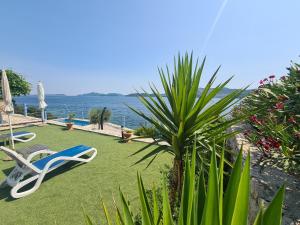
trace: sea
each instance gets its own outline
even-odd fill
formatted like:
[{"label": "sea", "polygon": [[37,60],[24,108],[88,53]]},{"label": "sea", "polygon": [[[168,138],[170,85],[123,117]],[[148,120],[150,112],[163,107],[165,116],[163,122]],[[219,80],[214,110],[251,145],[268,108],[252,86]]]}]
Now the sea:
[{"label": "sea", "polygon": [[[128,106],[130,106],[136,109],[141,111],[147,115],[151,115],[149,112],[136,96],[127,96],[123,95],[117,96],[85,96],[87,95],[79,96],[53,95],[46,95],[47,111],[51,113],[59,118],[65,118],[71,113],[75,113],[77,118],[84,119],[88,118],[89,111],[93,108],[101,108],[105,107],[110,110],[111,110],[112,114],[110,120],[110,122],[115,124],[133,129],[142,126],[149,126],[150,124],[144,119],[131,110]],[[25,104],[28,106],[32,105],[34,106],[38,106],[38,100],[37,96],[30,95],[28,96],[23,96],[14,98],[17,104]],[[211,103],[216,102],[220,98],[214,98]]]},{"label": "sea", "polygon": [[[75,113],[77,118],[87,119],[89,111],[93,108],[100,108],[107,107],[112,113],[110,120],[110,122],[118,125],[123,126],[134,129],[142,125],[146,126],[150,125],[144,119],[139,116],[134,112],[126,105],[128,105],[142,111],[147,114],[150,114],[136,96],[76,96],[54,95],[47,95],[46,98],[47,108],[47,112],[50,112],[59,118],[66,118],[68,114]],[[25,104],[28,106],[32,105],[34,106],[38,106],[38,100],[37,96],[29,95],[31,96],[23,96],[14,98],[17,104]]]}]

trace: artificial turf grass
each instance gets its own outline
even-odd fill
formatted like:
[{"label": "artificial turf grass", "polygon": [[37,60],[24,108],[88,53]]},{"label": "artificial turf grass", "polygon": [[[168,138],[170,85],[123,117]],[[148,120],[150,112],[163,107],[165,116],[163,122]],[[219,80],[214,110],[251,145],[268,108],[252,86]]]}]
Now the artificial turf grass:
[{"label": "artificial turf grass", "polygon": [[[116,200],[119,200],[118,190],[120,186],[123,192],[127,195],[133,208],[137,207],[138,197],[136,178],[137,171],[141,172],[146,186],[151,188],[153,183],[158,184],[161,180],[161,176],[160,171],[164,169],[165,165],[171,163],[171,157],[165,154],[158,157],[148,169],[145,169],[147,162],[134,166],[131,165],[143,155],[130,157],[128,156],[146,144],[134,142],[126,144],[120,143],[117,138],[105,136],[88,132],[75,130],[71,131],[66,131],[62,127],[50,125],[42,127],[32,127],[14,130],[24,130],[34,132],[38,135],[33,141],[26,143],[17,143],[15,148],[19,148],[36,144],[45,144],[51,149],[57,151],[81,144],[95,147],[98,151],[96,158],[89,163],[80,165],[67,165],[57,171],[46,176],[46,180],[35,193],[23,198],[15,200],[9,196],[9,189],[0,190],[0,224],[14,225],[49,224],[84,224],[84,220],[82,208],[96,221],[100,221],[101,214],[101,224],[105,224],[104,218],[101,212],[100,199],[101,195],[111,212],[114,212],[113,201],[113,195]],[[0,180],[4,179],[6,173],[14,166],[14,162],[6,162],[0,161]],[[0,159],[6,156],[1,152]]]}]

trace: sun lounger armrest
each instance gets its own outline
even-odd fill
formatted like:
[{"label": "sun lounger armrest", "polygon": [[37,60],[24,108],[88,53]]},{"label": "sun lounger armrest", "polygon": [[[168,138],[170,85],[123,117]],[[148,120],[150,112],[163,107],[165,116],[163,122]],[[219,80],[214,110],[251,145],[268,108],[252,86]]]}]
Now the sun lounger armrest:
[{"label": "sun lounger armrest", "polygon": [[25,136],[27,136],[31,135],[31,137],[27,139],[23,139],[18,137],[19,136],[13,137],[14,140],[25,143],[26,142],[28,142],[32,140],[36,137],[36,134],[34,133],[29,133]]},{"label": "sun lounger armrest", "polygon": [[32,159],[36,156],[42,154],[49,154],[51,155],[57,153],[57,152],[49,150],[48,150],[44,149],[46,150],[40,150],[32,153],[28,156],[26,160],[29,162],[31,162]]}]

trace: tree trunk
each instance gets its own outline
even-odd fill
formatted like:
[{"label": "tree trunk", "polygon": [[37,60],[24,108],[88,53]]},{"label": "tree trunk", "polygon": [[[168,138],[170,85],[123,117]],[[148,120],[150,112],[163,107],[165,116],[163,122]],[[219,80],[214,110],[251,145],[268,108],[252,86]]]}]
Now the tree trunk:
[{"label": "tree trunk", "polygon": [[172,208],[176,205],[177,201],[176,200],[180,201],[182,188],[183,182],[183,166],[184,164],[182,159],[177,159],[175,158],[173,162],[173,170],[170,187],[170,192],[169,197]]}]

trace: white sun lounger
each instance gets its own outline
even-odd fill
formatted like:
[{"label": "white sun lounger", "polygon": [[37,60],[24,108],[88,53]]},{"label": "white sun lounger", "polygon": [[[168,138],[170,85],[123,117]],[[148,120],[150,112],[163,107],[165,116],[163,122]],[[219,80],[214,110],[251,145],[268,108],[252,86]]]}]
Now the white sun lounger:
[{"label": "white sun lounger", "polygon": [[[21,132],[14,132],[13,134],[13,138],[15,141],[24,142],[22,143],[28,142],[32,140],[36,137],[36,134],[31,132],[23,131],[19,131]],[[2,134],[1,136],[0,134],[0,139],[10,139],[11,137],[11,135],[9,134]],[[26,139],[22,139],[26,137],[27,137],[29,138]]]},{"label": "white sun lounger", "polygon": [[[12,187],[11,192],[11,196],[14,198],[20,198],[28,195],[34,192],[38,189],[44,178],[46,174],[61,166],[66,163],[71,161],[84,162],[89,162],[95,157],[97,153],[97,149],[87,146],[83,145],[79,145],[59,152],[48,150],[41,150],[33,153],[28,156],[27,159],[24,158],[19,154],[14,151],[2,146],[0,148],[3,151],[8,155],[15,160],[17,164],[13,170],[1,184],[0,186],[4,186],[8,185]],[[30,161],[39,154],[51,154],[48,156],[33,162]],[[33,186],[28,190],[22,191],[18,191],[22,188],[31,183],[31,182],[35,182]],[[81,156],[91,153],[90,154],[89,158],[82,158]]]}]

